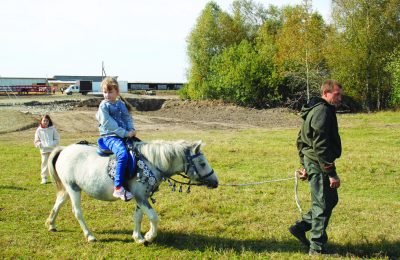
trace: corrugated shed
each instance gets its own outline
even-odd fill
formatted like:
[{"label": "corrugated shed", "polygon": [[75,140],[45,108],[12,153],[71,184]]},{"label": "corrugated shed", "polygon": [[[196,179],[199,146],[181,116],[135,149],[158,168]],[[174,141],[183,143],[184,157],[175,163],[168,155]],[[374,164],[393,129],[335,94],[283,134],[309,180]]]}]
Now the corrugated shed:
[{"label": "corrugated shed", "polygon": [[7,78],[1,77],[0,78],[0,86],[12,86],[29,85],[41,83],[41,84],[46,83],[48,79],[46,78],[11,78],[5,77]]}]

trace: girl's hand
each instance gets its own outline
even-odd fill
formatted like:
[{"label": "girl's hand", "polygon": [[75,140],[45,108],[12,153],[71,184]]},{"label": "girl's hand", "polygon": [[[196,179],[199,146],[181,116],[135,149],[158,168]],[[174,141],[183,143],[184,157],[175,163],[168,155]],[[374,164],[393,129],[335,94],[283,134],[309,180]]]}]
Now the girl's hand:
[{"label": "girl's hand", "polygon": [[128,137],[132,137],[136,136],[136,132],[137,131],[133,130],[128,133]]}]

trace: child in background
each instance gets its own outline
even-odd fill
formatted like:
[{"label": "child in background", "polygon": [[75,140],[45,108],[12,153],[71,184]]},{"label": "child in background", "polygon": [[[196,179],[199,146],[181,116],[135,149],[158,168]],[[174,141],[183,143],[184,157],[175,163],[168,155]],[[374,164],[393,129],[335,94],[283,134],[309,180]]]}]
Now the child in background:
[{"label": "child in background", "polygon": [[60,137],[56,129],[53,125],[52,121],[49,115],[44,115],[41,119],[38,127],[35,133],[34,142],[35,147],[40,148],[41,158],[41,184],[47,184],[48,169],[47,164],[49,155],[54,148],[59,145]]},{"label": "child in background", "polygon": [[96,117],[99,123],[99,129],[103,144],[115,154],[117,160],[116,171],[114,181],[114,189],[113,196],[121,199],[125,201],[128,201],[133,198],[132,193],[124,189],[123,184],[124,173],[128,163],[129,155],[122,138],[130,137],[130,138],[135,136],[136,132],[133,126],[133,120],[129,112],[131,108],[124,98],[120,96],[118,83],[114,78],[106,77],[101,83],[104,99],[100,104]]}]

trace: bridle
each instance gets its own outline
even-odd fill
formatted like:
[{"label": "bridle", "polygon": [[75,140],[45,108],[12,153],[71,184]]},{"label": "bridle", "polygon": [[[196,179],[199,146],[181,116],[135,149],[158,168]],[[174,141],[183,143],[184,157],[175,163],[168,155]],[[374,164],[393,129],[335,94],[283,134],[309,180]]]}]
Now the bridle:
[{"label": "bridle", "polygon": [[199,172],[194,162],[192,161],[196,158],[201,156],[205,156],[201,153],[199,153],[192,155],[190,154],[190,150],[186,150],[185,153],[186,160],[185,169],[185,173],[188,177],[189,169],[192,168],[193,168],[195,173],[199,176],[197,179],[197,181],[202,181],[210,176],[214,174],[214,170],[212,168],[210,172],[203,176],[201,176],[200,177]]},{"label": "bridle", "polygon": [[[186,150],[185,151],[185,157],[186,161],[184,169],[185,174],[177,174],[184,178],[189,180],[188,182],[184,182],[178,181],[170,177],[168,178],[171,180],[177,183],[190,186],[201,186],[206,185],[203,181],[215,173],[213,169],[208,173],[204,175],[203,176],[199,175],[199,171],[194,162],[194,158],[195,159],[201,156],[205,156],[201,153],[199,153],[192,155],[191,154],[189,149],[188,149]],[[198,183],[191,183],[190,177],[188,177],[189,175],[189,171],[192,167],[194,171],[197,176],[198,176],[195,181],[198,181]]]}]

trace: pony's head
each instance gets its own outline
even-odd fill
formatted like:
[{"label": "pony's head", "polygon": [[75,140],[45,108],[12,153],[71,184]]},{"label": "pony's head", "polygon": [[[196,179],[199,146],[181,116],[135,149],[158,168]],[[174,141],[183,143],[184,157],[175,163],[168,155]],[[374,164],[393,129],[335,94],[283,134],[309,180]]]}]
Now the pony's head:
[{"label": "pony's head", "polygon": [[185,171],[186,175],[193,181],[197,183],[203,184],[210,188],[218,188],[218,179],[216,175],[204,155],[201,151],[201,147],[202,143],[201,141],[197,141],[192,144],[189,148],[185,150],[185,158],[186,162]]},{"label": "pony's head", "polygon": [[176,141],[168,141],[156,140],[146,143],[144,142],[135,144],[140,153],[142,153],[144,157],[156,167],[166,176],[163,177],[169,177],[177,173],[184,171],[187,176],[191,181],[201,185],[205,185],[210,188],[214,188],[218,187],[218,179],[201,150],[202,141],[190,142],[182,140]]}]

